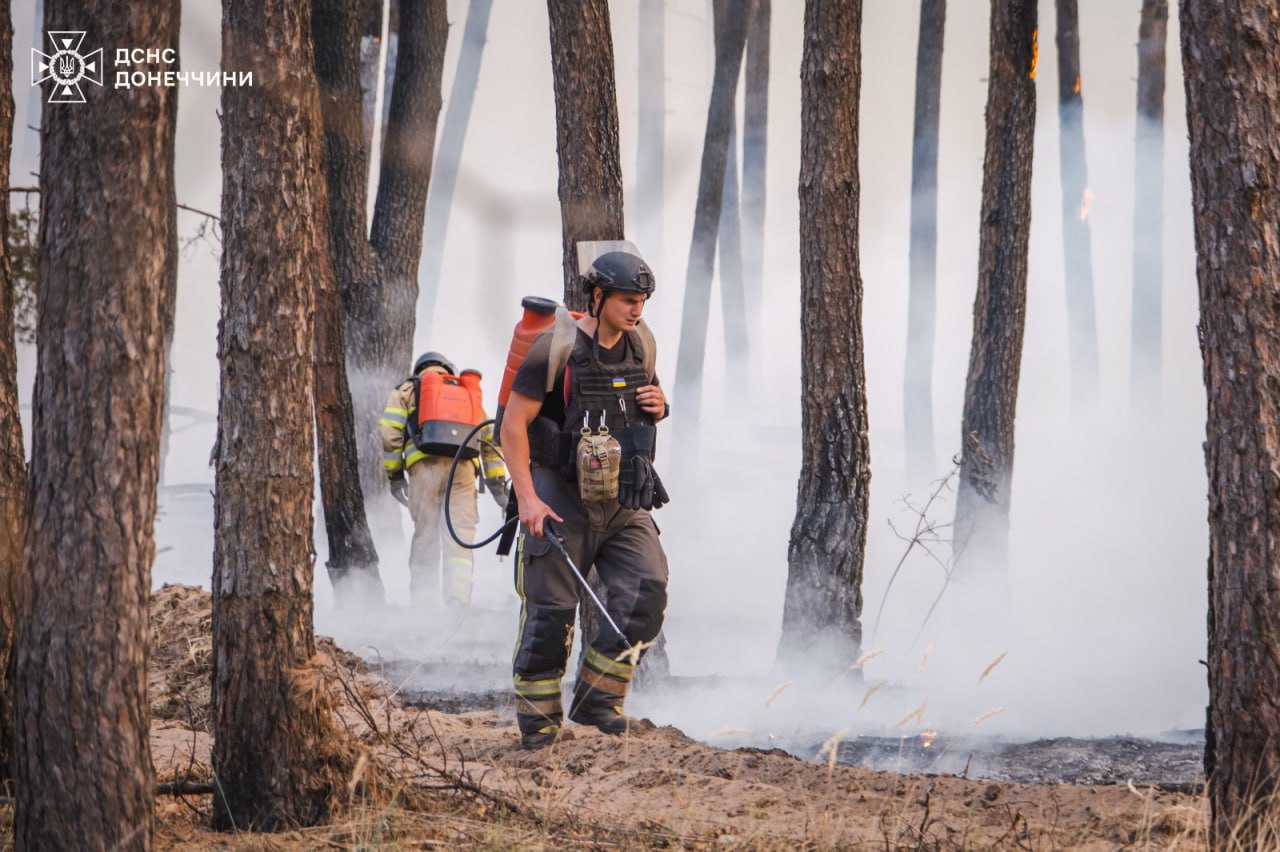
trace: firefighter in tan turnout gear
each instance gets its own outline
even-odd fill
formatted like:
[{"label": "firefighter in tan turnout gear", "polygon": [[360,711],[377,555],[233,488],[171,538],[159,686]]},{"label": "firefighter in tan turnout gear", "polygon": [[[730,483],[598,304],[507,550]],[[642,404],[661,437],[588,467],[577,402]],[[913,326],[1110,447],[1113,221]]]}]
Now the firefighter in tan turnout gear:
[{"label": "firefighter in tan turnout gear", "polygon": [[[410,550],[410,591],[414,604],[436,605],[442,600],[447,608],[460,609],[470,604],[473,579],[473,559],[471,551],[455,542],[446,528],[444,504],[449,473],[462,441],[473,426],[486,419],[481,405],[478,372],[466,369],[459,375],[453,363],[438,352],[426,352],[415,361],[412,374],[391,393],[379,424],[383,447],[383,464],[393,496],[410,510],[415,527]],[[462,449],[463,462],[457,465],[448,509],[455,532],[465,541],[474,540],[477,523],[477,473],[500,507],[506,507],[506,468],[500,454],[493,448],[492,426],[480,434],[478,445]]]},{"label": "firefighter in tan turnout gear", "polygon": [[651,270],[633,251],[607,251],[584,263],[594,244],[582,243],[578,268],[590,270],[582,281],[591,298],[588,313],[559,334],[551,329],[536,339],[516,373],[501,421],[501,442],[510,470],[522,527],[517,551],[516,584],[522,603],[518,644],[513,664],[517,714],[522,748],[539,748],[556,741],[563,719],[561,685],[572,643],[576,607],[593,605],[547,533],[560,536],[567,554],[584,574],[593,566],[607,589],[607,611],[595,635],[586,639],[568,715],[570,720],[618,735],[630,722],[621,709],[639,656],[629,657],[627,648],[655,640],[661,628],[667,599],[668,566],[650,510],[668,501],[652,465],[657,422],[670,412],[654,374],[655,340],[640,318],[655,285]]}]

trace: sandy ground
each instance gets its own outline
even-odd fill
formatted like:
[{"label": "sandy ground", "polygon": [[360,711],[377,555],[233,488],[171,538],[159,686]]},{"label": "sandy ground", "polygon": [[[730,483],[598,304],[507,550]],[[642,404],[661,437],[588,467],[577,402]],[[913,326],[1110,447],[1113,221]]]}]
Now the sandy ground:
[{"label": "sandy ground", "polygon": [[[556,746],[537,752],[520,752],[513,717],[492,711],[445,713],[409,707],[361,660],[322,639],[320,659],[337,706],[339,723],[391,780],[377,800],[354,798],[332,825],[276,835],[224,835],[207,830],[210,795],[163,796],[159,806],[158,845],[162,848],[609,848],[613,847],[758,848],[1090,849],[1203,847],[1205,805],[1202,797],[1135,786],[1026,785],[880,772],[823,762],[806,762],[780,750],[709,748],[673,728],[641,723],[627,736],[613,737],[575,726]],[[153,601],[152,748],[159,782],[209,782],[209,596],[202,588],[174,585],[157,592]]]}]

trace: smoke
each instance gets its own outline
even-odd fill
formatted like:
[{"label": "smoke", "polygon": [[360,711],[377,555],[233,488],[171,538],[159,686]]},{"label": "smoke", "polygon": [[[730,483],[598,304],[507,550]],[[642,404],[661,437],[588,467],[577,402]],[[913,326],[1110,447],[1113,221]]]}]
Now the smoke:
[{"label": "smoke", "polygon": [[[902,4],[869,4],[864,11],[861,116],[860,248],[873,475],[864,589],[864,652],[884,651],[853,671],[854,660],[814,660],[816,669],[848,673],[818,686],[803,672],[775,670],[800,453],[798,218],[799,84],[802,4],[774,4],[763,332],[753,341],[751,387],[727,386],[721,316],[712,308],[703,391],[703,454],[695,469],[675,470],[669,461],[674,424],[661,426],[658,465],[674,501],[655,515],[672,568],[666,633],[672,669],[688,690],[637,695],[631,709],[716,744],[820,742],[836,732],[910,734],[929,728],[1000,736],[1141,733],[1200,726],[1203,720],[1206,523],[1203,461],[1204,399],[1195,333],[1197,311],[1177,24],[1171,20],[1166,103],[1163,408],[1137,417],[1129,415],[1129,355],[1137,2],[1082,7],[1080,23],[1101,381],[1099,410],[1089,417],[1070,410],[1057,154],[1056,63],[1041,57],[1027,323],[1018,414],[1007,615],[985,609],[983,593],[943,586],[949,551],[942,543],[933,557],[895,534],[913,527],[932,485],[906,477],[902,446],[902,372],[905,358],[911,118],[917,18]],[[462,365],[481,368],[491,410],[521,295],[560,295],[561,283],[554,116],[545,13],[537,4],[511,4],[492,18],[435,305],[423,308],[415,346],[443,350]],[[957,451],[975,284],[988,45],[985,10],[967,8],[946,22],[939,173],[938,333],[933,382],[937,478]],[[429,661],[420,675],[440,688],[502,689],[517,624],[511,562],[477,551],[473,615],[461,620],[408,606],[408,517],[383,518],[402,532],[377,542],[390,611],[361,612],[334,598],[322,565],[327,546],[317,514],[316,622],[319,630],[372,657]],[[710,75],[709,25],[703,0],[679,0],[668,7],[665,264],[646,314],[661,341],[658,373],[671,389]],[[161,504],[155,582],[209,583],[212,546],[210,423],[196,419],[175,435]],[[195,250],[181,264],[173,402],[205,414],[216,412],[218,265],[211,253]],[[219,208],[218,90],[189,88],[180,97],[178,191],[181,202],[216,213]],[[636,11],[619,3],[613,10],[623,167],[629,198],[636,184]],[[217,68],[220,45],[218,10],[187,3],[182,30],[183,68]],[[22,7],[14,10],[19,75],[36,27]],[[929,519],[950,524],[955,495],[944,488]],[[481,532],[498,526],[497,509],[481,496]],[[1052,52],[1052,15],[1042,15],[1041,51]],[[39,124],[19,97],[17,127]],[[453,37],[445,63],[447,92],[459,42]],[[32,360],[27,352],[21,381],[29,395]],[[454,0],[449,19],[463,21],[466,3]],[[748,416],[729,414],[743,396],[749,400]],[[37,167],[15,161],[15,176]],[[939,609],[920,627],[941,590]]]}]

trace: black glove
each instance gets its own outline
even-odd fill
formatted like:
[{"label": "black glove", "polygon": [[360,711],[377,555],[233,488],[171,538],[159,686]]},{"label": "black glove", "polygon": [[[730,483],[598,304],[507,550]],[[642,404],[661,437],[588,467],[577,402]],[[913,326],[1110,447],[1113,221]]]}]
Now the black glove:
[{"label": "black glove", "polygon": [[408,484],[403,470],[390,474],[389,487],[393,498],[406,507],[409,507],[408,488]]},{"label": "black glove", "polygon": [[506,479],[501,477],[495,477],[483,480],[486,489],[491,495],[499,508],[505,510],[508,499],[508,487]]},{"label": "black glove", "polygon": [[613,433],[619,442],[622,452],[619,476],[619,502],[622,507],[630,509],[657,509],[669,501],[669,497],[650,461],[656,439],[656,427],[649,425],[629,425]]}]

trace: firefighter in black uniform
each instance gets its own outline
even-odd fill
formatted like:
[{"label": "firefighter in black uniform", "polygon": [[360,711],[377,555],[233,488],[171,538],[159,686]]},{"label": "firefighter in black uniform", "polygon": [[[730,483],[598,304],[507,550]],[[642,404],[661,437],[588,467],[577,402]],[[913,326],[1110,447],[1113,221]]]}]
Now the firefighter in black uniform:
[{"label": "firefighter in black uniform", "polygon": [[[623,636],[604,618],[585,646],[569,712],[569,720],[615,734],[625,732],[630,721],[621,710],[639,655],[628,654],[628,647],[653,641],[660,633],[667,597],[668,564],[649,510],[665,503],[668,497],[652,467],[657,421],[670,414],[665,395],[652,371],[656,346],[640,315],[655,286],[652,272],[638,256],[621,250],[599,255],[583,282],[590,296],[588,315],[577,320],[576,336],[564,362],[558,363],[550,330],[537,339],[517,372],[501,426],[501,440],[519,508],[521,528],[516,565],[516,585],[522,601],[518,644],[513,664],[517,714],[522,748],[539,748],[556,741],[563,720],[561,685],[572,643],[576,607],[586,596],[561,554],[545,536],[551,527],[584,575],[593,564],[607,591],[607,610]],[[606,433],[617,440],[620,451],[617,498],[602,500],[579,483],[576,460],[584,432]],[[557,371],[549,392],[548,370]]]}]

